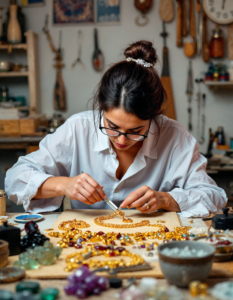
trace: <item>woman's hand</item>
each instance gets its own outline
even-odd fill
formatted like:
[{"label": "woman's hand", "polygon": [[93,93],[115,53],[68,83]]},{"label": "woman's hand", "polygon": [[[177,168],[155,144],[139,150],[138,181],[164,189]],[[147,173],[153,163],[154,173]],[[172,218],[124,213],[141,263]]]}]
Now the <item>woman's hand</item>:
[{"label": "woman's hand", "polygon": [[170,211],[180,211],[179,205],[177,203],[169,193],[164,192],[160,192],[152,190],[151,188],[145,185],[130,194],[123,202],[120,206],[122,208],[135,208],[143,213],[149,213],[155,211],[159,209],[162,209]]},{"label": "woman's hand", "polygon": [[104,192],[103,190],[103,186],[100,186],[92,177],[85,173],[82,174],[74,177],[68,178],[65,181],[62,189],[65,195],[69,198],[73,200],[78,200],[86,204],[90,205],[103,200],[103,199],[107,199],[107,197]]}]

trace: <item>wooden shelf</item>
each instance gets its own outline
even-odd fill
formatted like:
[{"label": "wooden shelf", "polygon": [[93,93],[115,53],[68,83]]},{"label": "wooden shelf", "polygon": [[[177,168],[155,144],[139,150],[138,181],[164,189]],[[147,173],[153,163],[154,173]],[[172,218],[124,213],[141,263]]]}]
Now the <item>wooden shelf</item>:
[{"label": "wooden shelf", "polygon": [[20,71],[18,72],[10,71],[8,72],[0,72],[0,77],[26,77],[30,74],[29,73],[28,71],[24,71],[20,72]]},{"label": "wooden shelf", "polygon": [[9,109],[16,109],[20,111],[27,110],[31,109],[30,108],[29,106],[25,106],[11,107],[6,107],[0,106],[0,108]]},{"label": "wooden shelf", "polygon": [[221,88],[233,89],[233,81],[228,81],[224,82],[218,81],[205,81],[204,83],[208,86],[213,89],[223,89]]},{"label": "wooden shelf", "polygon": [[27,45],[26,43],[24,44],[0,44],[0,50],[7,50],[12,48],[13,49],[20,49],[27,50]]}]

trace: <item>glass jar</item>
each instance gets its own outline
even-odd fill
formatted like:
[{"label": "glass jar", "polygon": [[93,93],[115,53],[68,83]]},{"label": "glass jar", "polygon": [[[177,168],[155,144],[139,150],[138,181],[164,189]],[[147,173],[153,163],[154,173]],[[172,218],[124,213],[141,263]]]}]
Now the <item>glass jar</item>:
[{"label": "glass jar", "polygon": [[210,56],[213,58],[220,58],[224,57],[224,40],[222,35],[222,31],[217,25],[216,27],[213,31],[213,35],[211,40],[210,43]]}]

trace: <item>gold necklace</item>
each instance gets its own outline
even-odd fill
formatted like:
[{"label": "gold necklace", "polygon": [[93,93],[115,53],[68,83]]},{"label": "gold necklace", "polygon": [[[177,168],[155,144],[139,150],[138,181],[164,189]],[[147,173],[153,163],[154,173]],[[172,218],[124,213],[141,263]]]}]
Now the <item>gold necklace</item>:
[{"label": "gold necklace", "polygon": [[[123,248],[119,247],[119,251],[118,249],[110,250],[96,250],[94,245],[91,246],[86,248],[84,251],[80,252],[76,252],[71,254],[66,257],[66,266],[65,271],[68,272],[72,271],[73,269],[77,269],[81,264],[85,265],[84,264],[89,266],[89,268],[102,268],[107,267],[112,268],[130,266],[134,266],[142,264],[145,262],[143,258],[139,255],[128,251]],[[129,257],[132,259],[130,262],[126,262],[124,259],[116,260],[117,259],[104,261],[89,259],[91,260],[84,260],[84,255],[88,253],[90,253],[91,257],[99,256],[104,255],[105,257],[109,257],[124,256]]]}]

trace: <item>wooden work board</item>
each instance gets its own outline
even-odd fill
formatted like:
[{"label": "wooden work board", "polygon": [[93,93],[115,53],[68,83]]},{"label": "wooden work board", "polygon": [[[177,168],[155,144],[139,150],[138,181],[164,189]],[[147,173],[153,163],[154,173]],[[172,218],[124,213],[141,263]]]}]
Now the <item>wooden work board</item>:
[{"label": "wooden work board", "polygon": [[[148,226],[126,229],[117,229],[99,226],[94,223],[94,217],[108,215],[112,212],[109,210],[66,210],[60,215],[51,228],[54,228],[54,231],[59,231],[58,226],[61,222],[76,219],[85,221],[91,226],[80,230],[84,231],[89,230],[93,232],[103,231],[106,232],[128,233],[154,231],[157,230],[156,227],[146,227]],[[26,277],[32,279],[63,279],[73,272],[68,273],[64,271],[66,265],[65,260],[66,256],[77,251],[81,251],[84,249],[77,250],[72,247],[64,249],[59,259],[51,266],[42,266],[37,270],[26,270]],[[175,212],[160,212],[148,214],[142,214],[135,210],[126,210],[126,217],[131,217],[135,223],[145,219],[150,220],[150,224],[158,224],[157,221],[161,220],[165,221],[164,225],[168,227],[170,231],[174,230],[174,227],[181,226],[178,216]],[[132,276],[136,278],[151,277],[160,279],[164,277],[157,261],[150,264],[154,269],[147,271],[121,273],[117,273],[117,277],[122,278],[131,278]],[[209,277],[222,278],[228,278],[233,277],[233,262],[227,262],[225,263],[214,263],[211,273]],[[108,223],[119,224],[124,224],[118,216],[113,219],[104,221]],[[9,257],[9,262],[8,266],[12,266],[14,262],[18,259],[18,256]],[[56,245],[60,238],[50,238],[52,245]],[[101,272],[98,275],[109,277],[108,273]],[[132,246],[126,246],[127,249],[133,252]],[[104,258],[104,256],[93,258],[98,260]],[[148,240],[147,242],[152,242],[155,240]],[[116,245],[120,246],[119,240]],[[145,253],[144,251],[140,252],[140,249],[138,253]],[[130,261],[126,256],[124,259]],[[43,234],[47,235],[48,231]]]}]

